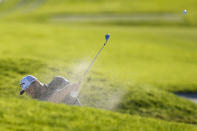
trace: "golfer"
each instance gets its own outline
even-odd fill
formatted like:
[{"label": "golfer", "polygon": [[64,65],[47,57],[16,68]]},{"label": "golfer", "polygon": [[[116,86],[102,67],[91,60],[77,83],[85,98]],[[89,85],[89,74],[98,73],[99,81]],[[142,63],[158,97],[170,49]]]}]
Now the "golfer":
[{"label": "golfer", "polygon": [[43,101],[48,101],[56,103],[64,103],[70,105],[76,105],[80,106],[81,105],[79,99],[77,98],[78,94],[79,86],[78,84],[73,84],[71,83],[66,79],[62,77],[56,77],[48,84],[44,84],[39,81],[36,77],[29,75],[27,76],[26,76],[20,81],[20,85],[22,89],[20,92],[20,95],[23,95],[25,92],[30,96],[35,99],[37,99]]}]

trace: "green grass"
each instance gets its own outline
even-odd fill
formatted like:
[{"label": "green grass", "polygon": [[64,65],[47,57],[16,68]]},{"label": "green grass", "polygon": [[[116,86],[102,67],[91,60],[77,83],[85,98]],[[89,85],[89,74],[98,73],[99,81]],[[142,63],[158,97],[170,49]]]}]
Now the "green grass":
[{"label": "green grass", "polygon": [[18,5],[16,4],[20,1],[18,0],[5,0],[1,2],[0,5],[0,10],[1,12],[5,12],[9,10],[10,9],[11,9],[16,5]]},{"label": "green grass", "polygon": [[[13,21],[13,20],[30,22],[35,21],[44,22],[42,21],[47,21],[48,19],[58,15],[83,14],[128,14],[132,15],[139,14],[146,14],[150,15],[154,14],[158,15],[167,14],[176,14],[177,16],[181,16],[182,20],[186,20],[186,23],[181,23],[183,24],[196,25],[197,18],[196,1],[194,0],[183,1],[176,0],[172,1],[168,0],[153,0],[149,1],[145,0],[138,0],[133,1],[127,0],[122,1],[118,0],[86,0],[82,1],[76,0],[60,0],[56,1],[52,0],[48,0],[41,5],[35,10],[28,13],[26,13],[29,7],[30,9],[31,5],[33,5],[36,0],[28,0],[27,2],[27,6],[23,6],[20,8],[11,13],[11,16],[9,16],[5,17],[7,22],[8,21]],[[182,12],[184,9],[188,9],[189,12],[187,16],[183,17]],[[152,21],[152,23],[156,24],[160,23]],[[145,22],[139,22],[147,24],[146,20]],[[17,0],[13,0],[12,4],[13,3]],[[163,22],[161,21],[160,21],[161,24]],[[134,24],[133,22],[130,23]]]},{"label": "green grass", "polygon": [[[196,70],[196,60],[197,56],[195,43],[197,40],[195,36],[197,32],[195,28],[161,27],[129,27],[109,26],[105,27],[99,26],[83,26],[75,25],[73,28],[66,25],[43,24],[30,24],[26,25],[20,24],[1,24],[2,28],[0,32],[2,44],[0,45],[1,49],[0,54],[9,57],[21,57],[38,58],[49,62],[50,63],[68,65],[75,65],[86,59],[86,63],[90,61],[101,46],[104,41],[103,34],[111,31],[112,39],[102,54],[98,59],[92,69],[103,74],[105,76],[110,80],[118,80],[123,83],[130,82],[132,85],[133,83],[150,85],[170,91],[197,91],[197,81],[195,80]],[[80,45],[80,49],[75,48]],[[15,27],[15,31],[11,29]],[[20,33],[16,31],[20,29]],[[21,44],[15,44],[19,42]],[[83,34],[84,30],[86,33]]]},{"label": "green grass", "polygon": [[[2,28],[1,32],[1,38],[8,46],[2,46],[2,54],[6,57],[11,57],[17,62],[23,62],[19,58],[24,57],[38,59],[39,62],[30,62],[27,64],[12,64],[19,69],[24,70],[29,67],[30,63],[35,63],[29,71],[19,75],[12,86],[15,87],[24,74],[29,74],[33,73],[43,81],[47,83],[56,75],[62,75],[75,82],[78,79],[72,79],[72,73],[77,66],[84,62],[87,64],[94,55],[103,42],[103,38],[96,38],[95,36],[101,36],[109,29],[112,34],[112,39],[97,60],[92,69],[92,73],[88,76],[90,80],[84,83],[83,89],[80,95],[81,100],[84,105],[107,109],[112,109],[118,111],[145,116],[190,123],[196,123],[196,105],[177,97],[168,92],[163,93],[162,89],[173,92],[177,92],[196,91],[195,70],[196,57],[195,44],[196,38],[194,37],[195,29],[185,28],[181,29],[176,27],[166,29],[166,26],[161,32],[161,28],[153,27],[119,27],[113,26],[109,27],[93,26],[89,26],[79,27],[81,26],[70,27],[66,25],[58,25],[48,24],[44,25],[40,24],[30,24],[26,25],[20,24],[16,24],[15,29],[20,31],[20,33],[10,30]],[[134,94],[124,92],[129,88],[133,89],[138,97],[134,96],[126,100],[123,98]],[[39,67],[42,60],[45,65],[45,71],[38,71],[36,65]],[[116,109],[116,103],[122,101],[124,106],[128,104],[128,108],[122,107]],[[19,91],[16,94],[14,88],[5,91],[2,89],[8,96],[10,91],[17,96]],[[152,91],[155,95],[148,97],[148,93],[145,89]],[[140,104],[142,103],[149,103],[148,107],[144,104],[144,106],[136,106],[135,103]],[[12,30],[12,25],[3,24],[3,28],[9,26]],[[20,44],[15,44],[17,38],[20,38]],[[81,76],[84,69],[77,75]],[[88,35],[81,33],[85,30]],[[157,94],[164,94],[160,98]],[[74,48],[80,45],[80,49]],[[182,44],[175,44],[182,41]],[[155,102],[148,99],[155,99]],[[168,39],[168,44],[164,42]],[[138,90],[135,91],[139,87],[143,87]],[[116,101],[111,101],[112,97]],[[94,34],[90,33],[94,30]],[[43,49],[47,47],[47,51]],[[184,70],[188,70],[186,74]],[[8,34],[6,32],[10,33],[7,39]],[[9,53],[4,53],[9,50]],[[37,30],[40,30],[38,34]],[[177,36],[181,36],[181,39]],[[10,64],[8,60],[8,65]]]},{"label": "green grass", "polygon": [[135,87],[135,86],[130,88],[129,92],[127,92],[127,94],[123,96],[122,101],[117,105],[116,110],[117,110],[124,113],[132,114],[136,114],[147,117],[151,116],[154,117],[170,121],[184,122],[193,123],[197,123],[196,119],[197,117],[196,113],[197,114],[196,110],[194,110],[197,106],[192,103],[188,102],[187,100],[181,99],[173,94],[168,93],[170,92],[162,91],[148,86],[144,86],[140,87],[140,86]]},{"label": "green grass", "polygon": [[[196,130],[196,125],[188,125],[197,123],[197,107],[194,103],[174,95],[173,92],[197,92],[197,86],[196,75],[197,59],[196,47],[197,37],[195,0],[183,1],[155,0],[147,1],[143,0],[139,1],[101,0],[94,1],[86,0],[82,2],[78,0],[73,1],[69,0],[48,0],[42,5],[27,13],[27,11],[36,1],[31,0],[27,1],[22,7],[15,8],[16,0],[11,0],[0,6],[1,12],[10,12],[0,18],[0,43],[0,103],[2,107],[0,110],[0,129],[5,130],[119,130],[163,130],[167,131]],[[19,96],[20,87],[18,85],[21,78],[29,73],[36,76],[43,82],[48,83],[54,76],[59,75],[63,76],[74,82],[78,80],[90,61],[104,42],[104,34],[111,32],[111,39],[108,44],[91,69],[91,71],[83,85],[79,96],[81,101],[85,107],[70,107],[65,105],[40,102],[33,100],[26,96]],[[103,15],[104,14],[154,14],[158,15],[167,14],[175,14],[179,16],[184,20],[184,24],[174,23],[162,23],[142,21],[141,23],[116,21],[111,23],[107,21],[94,23],[88,22],[81,23],[57,22],[49,21],[52,17],[65,14],[69,15],[78,14],[82,15],[87,14]],[[189,9],[189,14],[184,18],[181,14],[183,9]],[[90,108],[89,107],[101,108],[115,111],[112,112]],[[32,126],[27,126],[30,122]],[[190,124],[181,124],[181,122]]]},{"label": "green grass", "polygon": [[95,130],[107,130],[105,131],[111,130],[115,131],[124,130],[128,131],[132,130],[145,131],[151,130],[152,131],[159,131],[157,130],[166,131],[172,131],[176,130],[181,131],[195,131],[197,126],[182,124],[165,122],[165,121],[151,119],[149,118],[142,118],[138,116],[133,116],[116,113],[114,113],[107,111],[84,107],[81,108],[77,107],[71,107],[63,105],[59,105],[29,100],[24,100],[8,98],[1,98],[0,102],[1,106],[0,116],[0,129],[3,130],[70,130],[74,131]]}]

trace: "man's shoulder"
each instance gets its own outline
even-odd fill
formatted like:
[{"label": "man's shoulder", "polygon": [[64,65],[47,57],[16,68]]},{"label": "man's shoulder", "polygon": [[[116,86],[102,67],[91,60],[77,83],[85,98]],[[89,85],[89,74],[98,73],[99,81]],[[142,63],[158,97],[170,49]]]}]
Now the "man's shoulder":
[{"label": "man's shoulder", "polygon": [[55,76],[52,81],[54,81],[67,82],[68,84],[69,81],[65,78],[61,76]]},{"label": "man's shoulder", "polygon": [[51,82],[47,85],[49,88],[60,88],[64,87],[70,83],[67,79],[61,76],[57,76],[53,78]]}]

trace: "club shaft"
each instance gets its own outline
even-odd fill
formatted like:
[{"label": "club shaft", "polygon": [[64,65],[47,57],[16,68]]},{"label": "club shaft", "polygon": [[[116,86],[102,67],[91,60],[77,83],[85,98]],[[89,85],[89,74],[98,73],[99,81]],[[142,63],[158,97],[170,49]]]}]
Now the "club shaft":
[{"label": "club shaft", "polygon": [[106,40],[104,44],[98,52],[91,62],[87,69],[84,73],[79,82],[79,86],[85,78],[90,69],[94,63],[96,59],[105,46],[108,40]]}]

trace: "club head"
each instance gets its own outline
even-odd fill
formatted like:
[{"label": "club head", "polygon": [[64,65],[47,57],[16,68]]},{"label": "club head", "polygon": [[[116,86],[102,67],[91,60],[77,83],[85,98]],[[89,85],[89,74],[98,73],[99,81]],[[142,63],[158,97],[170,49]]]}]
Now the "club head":
[{"label": "club head", "polygon": [[110,37],[110,34],[106,34],[105,37],[106,41],[108,41]]}]

